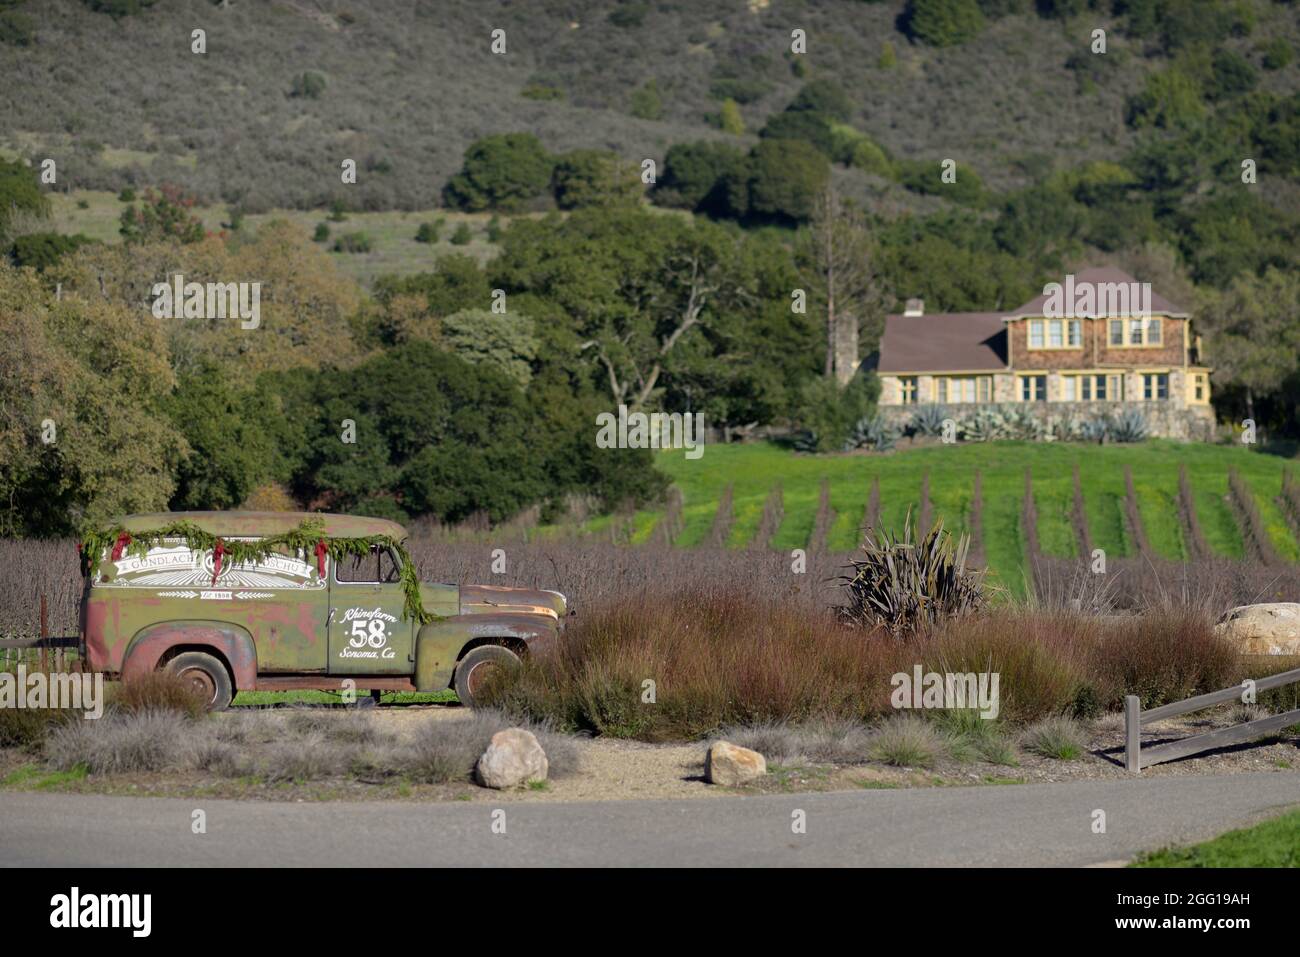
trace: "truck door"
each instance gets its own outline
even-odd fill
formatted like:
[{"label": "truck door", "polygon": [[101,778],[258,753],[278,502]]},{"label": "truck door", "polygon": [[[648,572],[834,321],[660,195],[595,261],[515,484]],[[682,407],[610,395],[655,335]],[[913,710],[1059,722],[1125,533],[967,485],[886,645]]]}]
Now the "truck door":
[{"label": "truck door", "polygon": [[389,549],[375,545],[368,555],[348,557],[337,563],[331,560],[333,570],[330,581],[328,637],[330,674],[359,674],[374,675],[411,674],[414,667],[414,620],[404,617],[405,595],[400,581],[398,560]]}]

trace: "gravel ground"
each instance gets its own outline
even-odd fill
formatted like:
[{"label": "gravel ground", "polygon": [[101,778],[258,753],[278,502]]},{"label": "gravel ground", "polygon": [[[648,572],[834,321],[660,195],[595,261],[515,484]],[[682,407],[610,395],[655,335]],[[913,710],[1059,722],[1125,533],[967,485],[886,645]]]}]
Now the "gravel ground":
[{"label": "gravel ground", "polygon": [[[1130,777],[1123,767],[1123,722],[1112,714],[1090,725],[1087,752],[1075,760],[1054,760],[1018,749],[1016,765],[941,759],[931,768],[898,768],[876,763],[852,765],[815,764],[788,766],[769,763],[769,775],[739,793],[775,793],[853,789],[1039,783]],[[602,738],[576,737],[580,763],[577,773],[511,794],[513,798],[535,801],[569,801],[707,797],[738,793],[733,789],[709,786],[702,778],[706,742],[656,745]],[[5,786],[21,789],[36,787],[72,792],[249,798],[282,801],[352,800],[365,799],[491,801],[499,793],[467,783],[416,785],[399,782],[370,783],[347,779],[270,784],[192,772],[104,776],[43,785],[29,777]],[[1237,747],[1144,769],[1142,777],[1217,775],[1300,769],[1300,737],[1293,734],[1265,744]],[[468,713],[457,706],[430,705],[379,708],[369,713],[402,735],[411,732],[423,721],[464,721]],[[1190,720],[1177,718],[1145,729],[1144,744],[1184,737],[1232,724],[1232,718],[1226,713]],[[0,750],[0,780],[32,762],[32,757],[13,750]]]}]

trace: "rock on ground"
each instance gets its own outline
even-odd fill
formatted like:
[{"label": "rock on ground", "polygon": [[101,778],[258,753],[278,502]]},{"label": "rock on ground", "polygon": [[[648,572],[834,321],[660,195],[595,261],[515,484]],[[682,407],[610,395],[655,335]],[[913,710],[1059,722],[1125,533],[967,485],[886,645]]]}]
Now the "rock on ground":
[{"label": "rock on ground", "polygon": [[726,786],[739,786],[766,774],[766,762],[762,754],[724,741],[719,741],[712,744],[706,756],[705,777],[710,783]]},{"label": "rock on ground", "polygon": [[548,773],[548,763],[545,753],[534,734],[522,728],[510,728],[494,734],[487,748],[476,764],[476,775],[479,783],[486,787],[501,789],[510,788],[530,780],[545,780]]},{"label": "rock on ground", "polygon": [[1300,655],[1300,603],[1280,602],[1240,606],[1230,609],[1221,616],[1214,630],[1234,643],[1241,654],[1272,655]]}]

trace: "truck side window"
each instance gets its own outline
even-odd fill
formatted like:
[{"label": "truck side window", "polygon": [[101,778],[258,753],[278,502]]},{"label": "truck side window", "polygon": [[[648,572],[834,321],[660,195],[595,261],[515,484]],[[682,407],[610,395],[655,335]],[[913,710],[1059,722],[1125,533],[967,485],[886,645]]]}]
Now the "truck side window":
[{"label": "truck side window", "polygon": [[397,557],[389,547],[379,548],[379,581],[386,583],[394,583],[400,579],[400,567]]},{"label": "truck side window", "polygon": [[379,561],[383,552],[373,546],[368,555],[360,556],[346,556],[335,564],[335,580],[342,583],[377,583],[383,580],[379,575]]}]

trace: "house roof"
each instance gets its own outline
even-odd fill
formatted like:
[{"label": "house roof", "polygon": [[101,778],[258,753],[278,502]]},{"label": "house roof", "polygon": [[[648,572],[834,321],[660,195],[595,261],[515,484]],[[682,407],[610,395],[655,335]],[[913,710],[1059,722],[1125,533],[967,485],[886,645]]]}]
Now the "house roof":
[{"label": "house roof", "polygon": [[1003,313],[938,313],[916,316],[887,315],[879,351],[878,371],[884,373],[905,373],[947,370],[960,371],[995,371],[1007,368],[1006,332]]},{"label": "house roof", "polygon": [[[1074,276],[1073,288],[1077,290],[1086,285],[1104,285],[1138,283],[1136,279],[1122,270],[1114,267],[1099,267],[1084,270]],[[1018,308],[1006,314],[1005,319],[1043,316],[1048,298],[1047,294],[1040,294]],[[1169,301],[1152,289],[1151,293],[1150,310],[1152,314],[1184,318],[1189,315],[1185,310]],[[1104,295],[1097,294],[1094,301],[1101,303],[1106,301]],[[1116,318],[1130,314],[1126,311],[1114,313]],[[1105,310],[1097,312],[1098,317],[1109,315]]]}]

